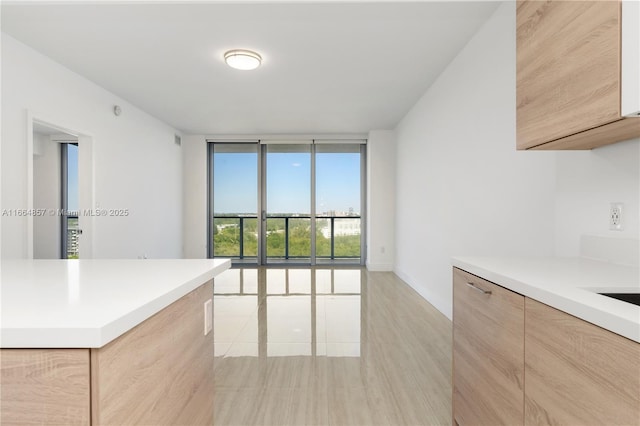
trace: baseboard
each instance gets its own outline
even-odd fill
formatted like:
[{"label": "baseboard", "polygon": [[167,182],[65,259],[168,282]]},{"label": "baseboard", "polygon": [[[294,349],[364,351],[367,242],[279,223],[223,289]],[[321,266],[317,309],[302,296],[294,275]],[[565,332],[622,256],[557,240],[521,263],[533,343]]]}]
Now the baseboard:
[{"label": "baseboard", "polygon": [[373,263],[367,262],[366,264],[367,270],[374,272],[392,272],[394,269],[394,265],[391,263]]},{"label": "baseboard", "polygon": [[394,270],[394,272],[397,276],[417,293],[421,297],[430,304],[436,309],[450,320],[452,320],[452,301],[448,304],[444,301],[437,299],[434,295],[429,293],[428,290],[415,284],[415,280],[407,274],[402,271]]}]

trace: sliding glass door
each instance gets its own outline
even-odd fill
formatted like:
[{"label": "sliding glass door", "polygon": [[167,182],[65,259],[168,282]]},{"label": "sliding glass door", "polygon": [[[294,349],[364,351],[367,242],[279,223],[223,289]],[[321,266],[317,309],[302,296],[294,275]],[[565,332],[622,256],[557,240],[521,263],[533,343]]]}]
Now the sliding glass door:
[{"label": "sliding glass door", "polygon": [[211,257],[230,257],[237,263],[273,264],[292,263],[313,264],[322,263],[335,263],[364,264],[364,238],[363,225],[365,144],[347,141],[267,142],[250,143],[210,142],[210,234],[209,241]]},{"label": "sliding glass door", "polygon": [[267,144],[265,148],[265,162],[266,194],[264,206],[266,213],[265,246],[265,259],[266,263],[300,262],[309,264],[311,259],[311,150],[312,144]]}]

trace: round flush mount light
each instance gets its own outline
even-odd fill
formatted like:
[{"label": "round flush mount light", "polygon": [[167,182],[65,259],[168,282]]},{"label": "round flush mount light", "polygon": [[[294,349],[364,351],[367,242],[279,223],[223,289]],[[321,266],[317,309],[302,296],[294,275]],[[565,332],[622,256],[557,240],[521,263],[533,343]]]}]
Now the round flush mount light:
[{"label": "round flush mount light", "polygon": [[241,70],[252,70],[260,66],[262,58],[258,53],[252,51],[240,49],[236,49],[228,51],[224,54],[225,62],[233,68]]}]

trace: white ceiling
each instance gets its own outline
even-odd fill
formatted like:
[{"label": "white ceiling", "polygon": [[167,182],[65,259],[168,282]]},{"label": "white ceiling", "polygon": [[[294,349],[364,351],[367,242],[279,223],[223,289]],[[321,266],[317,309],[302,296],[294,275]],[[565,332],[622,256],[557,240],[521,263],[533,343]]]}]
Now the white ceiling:
[{"label": "white ceiling", "polygon": [[[176,128],[192,134],[282,133],[362,133],[374,129],[391,129],[396,125],[496,8],[497,2],[411,2],[367,3],[307,2],[235,4],[223,3],[84,3],[48,4],[2,3],[2,30]],[[254,71],[237,71],[226,66],[222,58],[223,52],[233,48],[247,48],[258,52],[264,57],[263,66]]]}]

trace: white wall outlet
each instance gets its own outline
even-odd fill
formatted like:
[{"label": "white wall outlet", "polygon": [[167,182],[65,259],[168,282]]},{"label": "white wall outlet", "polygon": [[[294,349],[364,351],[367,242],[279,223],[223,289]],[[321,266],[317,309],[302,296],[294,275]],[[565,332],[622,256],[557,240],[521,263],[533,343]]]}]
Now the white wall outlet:
[{"label": "white wall outlet", "polygon": [[609,224],[609,229],[618,231],[623,230],[623,203],[619,203],[611,203],[610,207]]},{"label": "white wall outlet", "polygon": [[205,336],[212,330],[213,322],[212,299],[208,299],[204,304],[204,334]]}]

